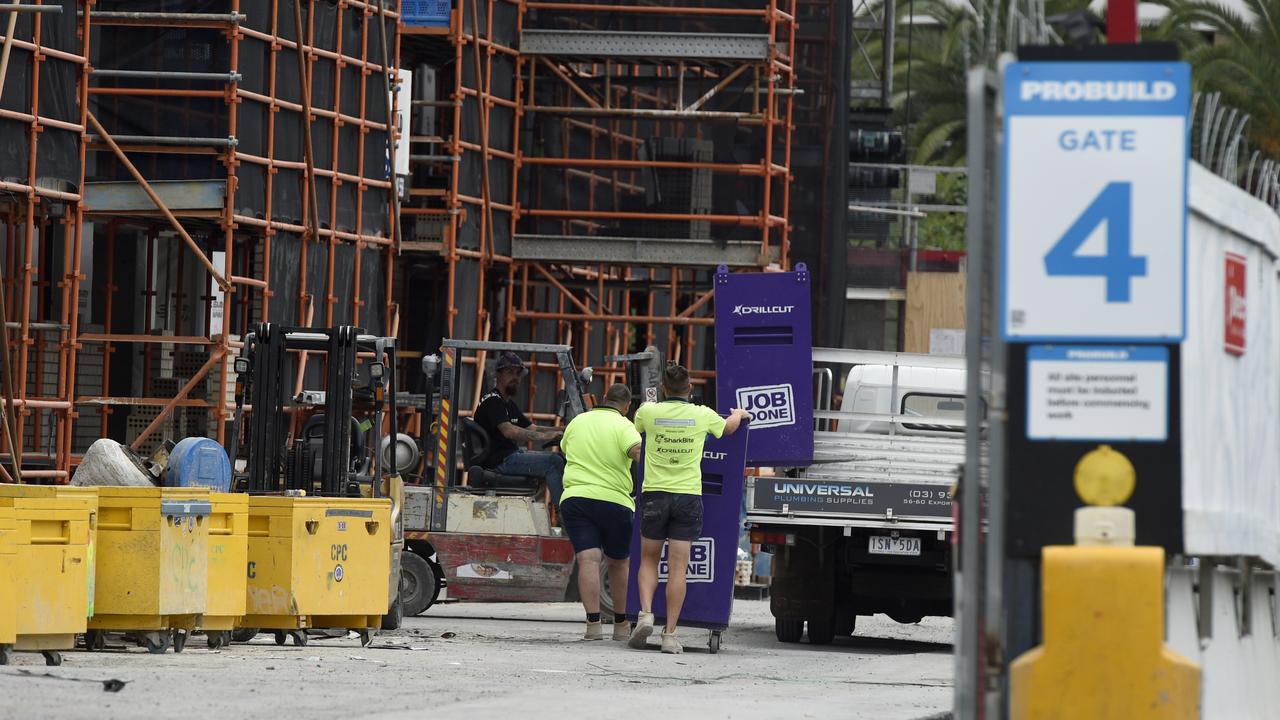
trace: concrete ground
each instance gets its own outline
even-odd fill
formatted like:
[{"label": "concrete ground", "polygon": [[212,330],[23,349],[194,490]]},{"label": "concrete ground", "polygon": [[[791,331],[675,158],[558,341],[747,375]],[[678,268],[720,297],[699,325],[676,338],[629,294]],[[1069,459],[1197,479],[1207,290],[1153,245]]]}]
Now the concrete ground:
[{"label": "concrete ground", "polygon": [[[181,655],[153,656],[139,649],[65,653],[62,667],[45,667],[39,654],[18,654],[13,666],[0,667],[0,718],[107,720],[132,717],[401,719],[420,717],[513,720],[592,718],[853,718],[913,720],[938,714],[951,706],[953,622],[935,617],[913,626],[898,625],[885,617],[859,618],[858,634],[827,647],[781,644],[775,640],[767,602],[738,601],[719,655],[706,652],[706,630],[681,630],[687,653],[677,656],[627,650],[622,643],[580,641],[580,606],[565,604],[445,604],[407,621],[402,631],[379,634],[369,648],[361,648],[357,639],[312,640],[308,647],[276,646],[270,636],[260,636],[252,643],[210,652],[198,635]],[[119,692],[105,692],[101,683],[114,678],[128,683]]]}]

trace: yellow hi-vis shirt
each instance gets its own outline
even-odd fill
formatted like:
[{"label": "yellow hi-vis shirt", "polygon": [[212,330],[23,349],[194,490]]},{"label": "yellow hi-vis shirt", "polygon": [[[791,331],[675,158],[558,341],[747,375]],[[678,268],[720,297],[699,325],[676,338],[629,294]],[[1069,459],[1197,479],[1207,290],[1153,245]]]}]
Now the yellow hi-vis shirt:
[{"label": "yellow hi-vis shirt", "polygon": [[642,440],[632,423],[612,407],[597,407],[576,417],[567,425],[560,443],[566,461],[561,502],[574,497],[600,500],[615,503],[634,511],[633,484],[630,469],[632,461],[627,452]]},{"label": "yellow hi-vis shirt", "polygon": [[726,424],[725,420],[709,407],[691,404],[683,399],[669,399],[659,403],[644,403],[637,410],[634,421],[636,430],[645,435],[644,475],[643,490],[696,495],[702,495],[702,481],[700,467],[706,435],[710,434],[718,438],[722,435]]}]

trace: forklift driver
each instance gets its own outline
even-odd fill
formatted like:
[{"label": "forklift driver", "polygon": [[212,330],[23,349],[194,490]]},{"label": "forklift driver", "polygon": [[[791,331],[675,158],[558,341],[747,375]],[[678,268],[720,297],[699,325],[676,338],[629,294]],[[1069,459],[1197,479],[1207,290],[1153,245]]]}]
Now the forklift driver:
[{"label": "forklift driver", "polygon": [[507,350],[499,354],[495,364],[495,388],[483,396],[474,414],[474,420],[491,436],[491,449],[483,463],[484,468],[505,474],[542,477],[551,491],[554,504],[558,508],[563,488],[564,459],[560,454],[544,451],[530,451],[518,446],[530,442],[545,442],[559,439],[563,434],[562,430],[537,426],[521,412],[513,400],[518,390],[520,380],[527,371],[518,356]]}]

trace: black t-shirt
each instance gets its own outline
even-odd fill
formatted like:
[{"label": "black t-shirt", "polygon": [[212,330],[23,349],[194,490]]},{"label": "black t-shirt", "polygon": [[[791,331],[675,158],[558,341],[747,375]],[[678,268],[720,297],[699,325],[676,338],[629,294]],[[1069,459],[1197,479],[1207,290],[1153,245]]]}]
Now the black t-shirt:
[{"label": "black t-shirt", "polygon": [[505,398],[496,390],[492,390],[483,396],[474,414],[474,420],[487,431],[491,440],[491,448],[483,464],[488,469],[494,468],[509,456],[517,451],[517,445],[501,433],[497,428],[501,423],[509,422],[518,427],[524,428],[532,425],[532,421],[519,410],[515,403]]}]

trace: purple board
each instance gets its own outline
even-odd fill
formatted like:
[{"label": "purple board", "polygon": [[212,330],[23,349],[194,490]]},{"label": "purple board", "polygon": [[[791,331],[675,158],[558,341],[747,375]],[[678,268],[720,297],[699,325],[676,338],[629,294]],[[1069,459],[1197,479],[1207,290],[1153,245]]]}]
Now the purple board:
[{"label": "purple board", "polygon": [[800,467],[809,465],[813,455],[813,412],[811,306],[809,276],[803,262],[792,272],[758,273],[729,273],[725,266],[719,267],[715,280],[715,305],[717,410],[727,414],[731,408],[742,408],[752,413],[752,431],[746,459],[748,466]]},{"label": "purple board", "polygon": [[[719,439],[707,437],[702,461],[704,521],[701,536],[693,543],[687,576],[686,597],[679,621],[680,626],[722,630],[728,626],[731,611],[740,528],[740,511],[743,492],[748,431],[745,424],[733,435]],[[633,529],[626,615],[634,621],[640,606],[636,576],[640,560],[640,520],[637,516]],[[665,548],[663,562],[659,569],[659,583],[652,602],[657,626],[664,622],[666,613]]]}]

